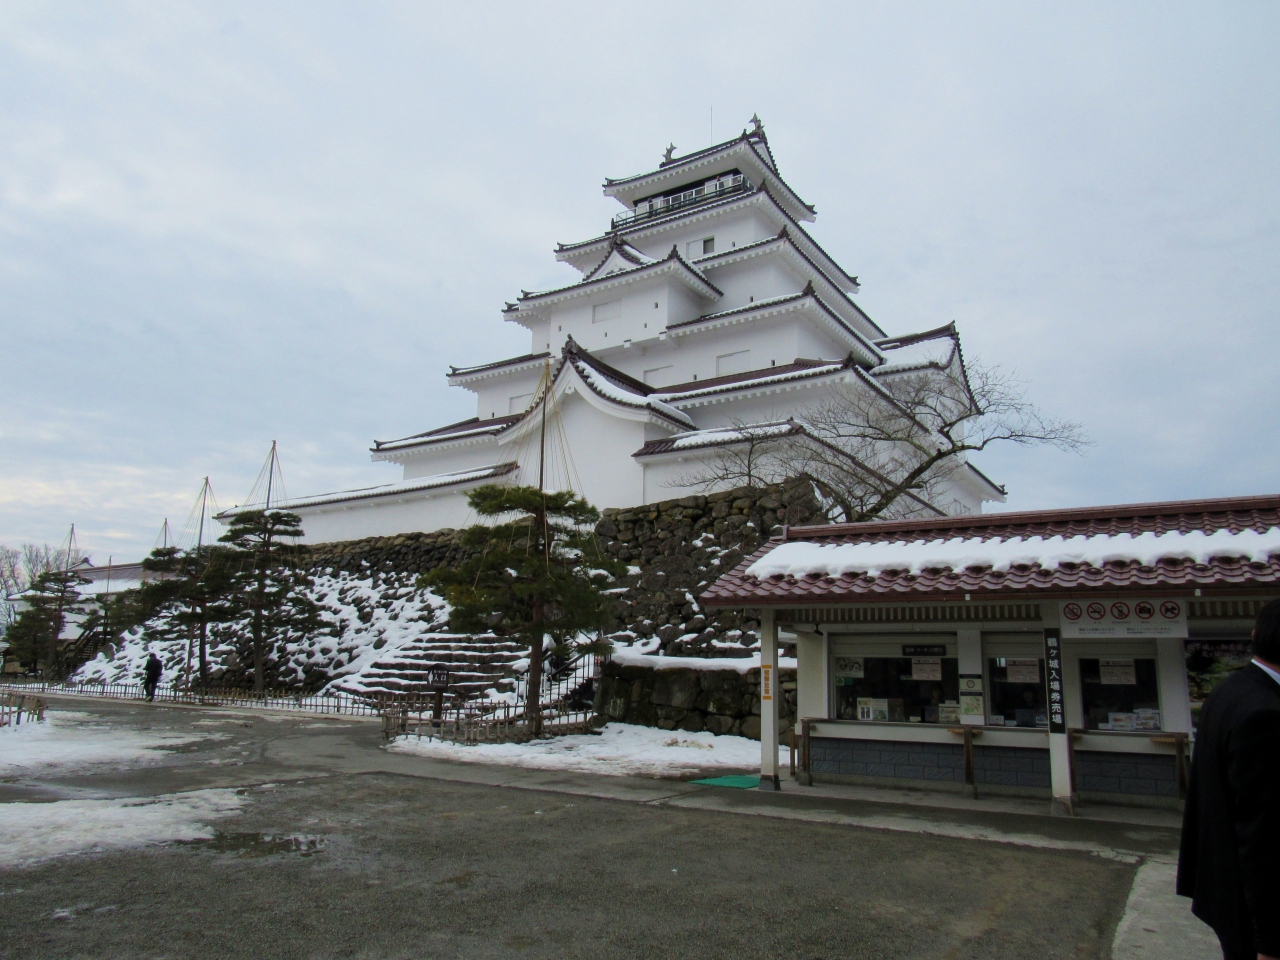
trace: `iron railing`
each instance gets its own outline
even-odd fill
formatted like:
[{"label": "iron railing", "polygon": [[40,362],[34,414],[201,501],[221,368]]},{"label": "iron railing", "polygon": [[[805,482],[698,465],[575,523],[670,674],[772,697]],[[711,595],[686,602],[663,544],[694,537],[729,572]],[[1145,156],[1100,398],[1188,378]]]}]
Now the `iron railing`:
[{"label": "iron railing", "polygon": [[735,174],[712,180],[674,195],[653,198],[639,203],[634,210],[615,216],[611,222],[611,229],[615,230],[646,220],[664,216],[676,211],[715,201],[732,195],[749,192],[755,187],[744,175]]},{"label": "iron railing", "polygon": [[[210,706],[238,706],[334,715],[381,716],[386,738],[413,733],[472,743],[529,739],[523,699],[528,680],[522,677],[512,700],[467,699],[451,691],[422,690],[405,693],[359,693],[341,692],[309,693],[287,690],[256,691],[240,688],[191,686],[175,683],[156,687],[155,701]],[[590,730],[594,715],[589,700],[584,700],[584,691],[592,691],[602,674],[604,657],[587,653],[543,674],[538,725],[545,736]],[[0,683],[0,698],[34,701],[33,693],[96,698],[138,700],[146,698],[144,685],[133,683],[31,681]],[[42,718],[44,703],[39,701]]]},{"label": "iron railing", "polygon": [[[155,701],[216,706],[243,706],[314,713],[377,716],[393,697],[357,696],[351,694],[307,693],[284,690],[256,691],[238,688],[216,687],[185,687],[176,685],[157,686],[154,697]],[[0,683],[0,691],[15,693],[38,693],[112,699],[145,699],[146,693],[142,684],[93,682],[77,683],[55,683],[41,681],[25,683]]]}]

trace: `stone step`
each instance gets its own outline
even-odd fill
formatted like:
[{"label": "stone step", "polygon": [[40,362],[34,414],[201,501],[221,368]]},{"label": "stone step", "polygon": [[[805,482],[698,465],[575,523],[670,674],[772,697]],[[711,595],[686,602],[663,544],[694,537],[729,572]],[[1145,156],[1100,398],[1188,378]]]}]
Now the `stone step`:
[{"label": "stone step", "polygon": [[447,644],[439,643],[415,643],[411,642],[398,648],[401,652],[410,653],[428,652],[433,653],[449,653],[461,656],[519,656],[527,654],[528,647],[514,644],[492,645]]},{"label": "stone step", "polygon": [[[398,681],[393,678],[361,683],[360,690],[366,693],[417,694],[425,698],[431,695],[435,691],[420,684]],[[513,681],[452,684],[447,692],[456,697],[473,698],[495,688],[500,692],[510,692],[516,688]]]},{"label": "stone step", "polygon": [[528,656],[528,645],[491,635],[467,636],[444,634],[425,634],[396,648],[367,666],[358,674],[345,678],[341,685],[374,693],[428,696],[434,692],[430,682],[432,671],[444,670],[450,673],[449,692],[457,697],[470,698],[495,688],[504,691],[515,690],[514,665]]}]

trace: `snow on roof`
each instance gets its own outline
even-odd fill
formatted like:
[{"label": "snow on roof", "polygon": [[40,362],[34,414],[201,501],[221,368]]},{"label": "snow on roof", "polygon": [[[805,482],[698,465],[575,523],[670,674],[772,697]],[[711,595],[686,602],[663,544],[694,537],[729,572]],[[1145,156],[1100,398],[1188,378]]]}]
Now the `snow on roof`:
[{"label": "snow on roof", "polygon": [[[659,261],[646,255],[621,238],[614,235],[610,241],[609,250],[601,261],[583,277],[583,282],[596,278],[597,275],[606,276],[638,266],[648,266]],[[606,270],[611,261],[613,266]]]},{"label": "snow on roof", "polygon": [[550,352],[545,352],[525,354],[521,356],[470,367],[458,367],[450,365],[449,378],[464,377],[494,371],[504,368],[549,359]]},{"label": "snow on roof", "polygon": [[849,366],[845,360],[811,360],[799,359],[793,363],[778,367],[772,367],[709,379],[705,381],[692,381],[655,390],[671,401],[680,401],[716,393],[740,389],[755,388],[771,384],[838,372]]},{"label": "snow on roof", "polygon": [[711,605],[880,601],[979,593],[1181,588],[1215,586],[1240,590],[1280,584],[1280,496],[1272,496],[936,518],[926,520],[880,521],[790,529],[717,581],[702,599]]},{"label": "snow on roof", "polygon": [[714,428],[677,434],[671,437],[648,441],[633,456],[638,457],[720,446],[791,435],[802,432],[803,428],[792,420],[744,425],[737,427]]},{"label": "snow on roof", "polygon": [[580,356],[571,356],[571,362],[584,382],[599,395],[615,402],[634,407],[646,407],[677,423],[690,427],[694,426],[693,421],[684,413],[653,396],[633,391],[607,375],[593,365],[583,361]]},{"label": "snow on roof", "polygon": [[523,414],[512,414],[484,420],[473,418],[420,434],[393,441],[376,441],[373,449],[375,453],[473,436],[498,433],[519,420]]},{"label": "snow on roof", "polygon": [[[481,468],[426,477],[420,477],[393,483],[283,501],[275,505],[274,509],[291,510],[328,504],[392,496],[447,487],[497,478],[510,473],[517,468],[517,463],[512,462],[497,464]],[[237,510],[229,510],[217,515],[221,518],[234,516]]]},{"label": "snow on roof", "polygon": [[1101,567],[1112,562],[1137,563],[1151,568],[1163,559],[1205,564],[1215,557],[1231,557],[1259,563],[1280,552],[1280,528],[1264,531],[1200,531],[1079,536],[1026,537],[998,540],[975,537],[914,541],[907,540],[833,544],[798,542],[783,543],[747,568],[746,574],[757,578],[814,576],[837,577],[854,574],[876,577],[888,570],[918,575],[925,570],[967,570],[976,568],[1002,572],[1016,566],[1038,565],[1042,568],[1054,568],[1067,564]]},{"label": "snow on roof", "polygon": [[603,276],[585,277],[576,283],[543,291],[522,291],[516,304],[509,304],[504,313],[516,313],[526,305],[536,305],[538,301],[556,297],[565,298],[579,295],[583,291],[598,284],[618,282],[646,274],[675,270],[677,276],[683,279],[685,283],[709,299],[723,297],[723,292],[708,280],[703,273],[680,254],[674,245],[667,257],[661,260],[654,260],[628,269],[615,271]]},{"label": "snow on roof", "polygon": [[953,323],[944,327],[922,333],[878,340],[875,345],[884,353],[885,363],[872,372],[877,375],[927,367],[931,365],[946,367],[954,357],[959,345],[958,333]]}]

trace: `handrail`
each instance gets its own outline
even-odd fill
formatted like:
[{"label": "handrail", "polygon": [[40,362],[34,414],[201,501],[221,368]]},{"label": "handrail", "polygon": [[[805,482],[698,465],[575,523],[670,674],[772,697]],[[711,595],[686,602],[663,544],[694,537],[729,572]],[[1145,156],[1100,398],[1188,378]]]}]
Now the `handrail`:
[{"label": "handrail", "polygon": [[663,216],[676,211],[753,190],[754,186],[745,176],[738,174],[728,178],[723,178],[712,181],[716,186],[708,188],[706,183],[672,196],[656,198],[637,205],[635,210],[612,217],[611,229],[615,230],[622,226]]}]

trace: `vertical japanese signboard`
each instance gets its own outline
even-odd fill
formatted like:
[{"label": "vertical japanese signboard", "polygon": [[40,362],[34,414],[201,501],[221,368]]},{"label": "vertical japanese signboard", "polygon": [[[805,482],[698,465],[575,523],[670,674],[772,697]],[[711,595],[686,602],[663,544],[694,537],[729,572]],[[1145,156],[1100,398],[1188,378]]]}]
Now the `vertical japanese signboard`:
[{"label": "vertical japanese signboard", "polygon": [[773,698],[773,665],[764,663],[761,667],[761,700],[770,702]]},{"label": "vertical japanese signboard", "polygon": [[1066,734],[1063,670],[1061,647],[1061,632],[1057,629],[1044,629],[1045,664],[1049,733]]}]

